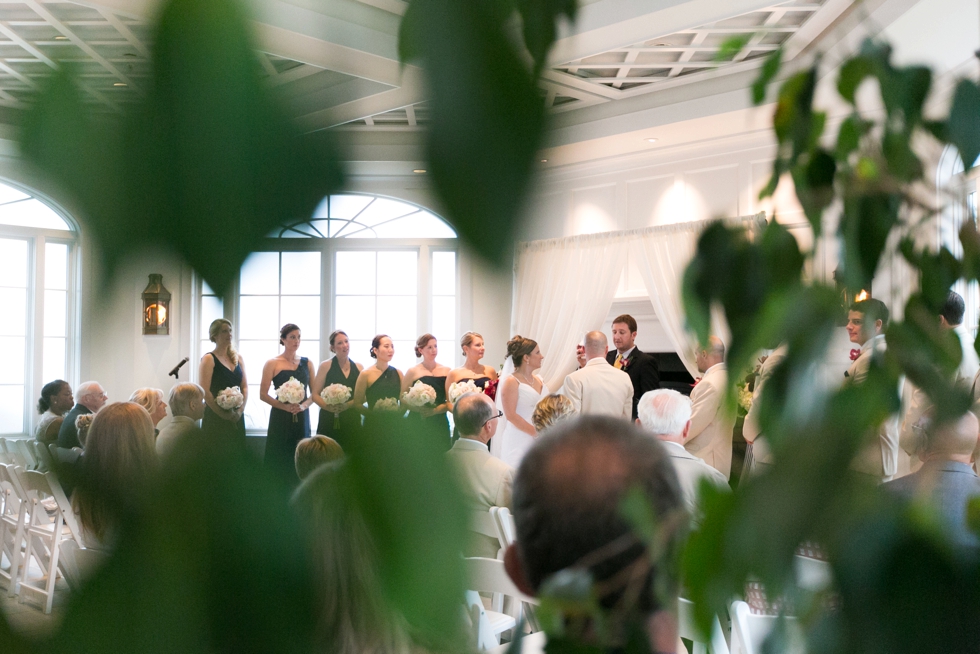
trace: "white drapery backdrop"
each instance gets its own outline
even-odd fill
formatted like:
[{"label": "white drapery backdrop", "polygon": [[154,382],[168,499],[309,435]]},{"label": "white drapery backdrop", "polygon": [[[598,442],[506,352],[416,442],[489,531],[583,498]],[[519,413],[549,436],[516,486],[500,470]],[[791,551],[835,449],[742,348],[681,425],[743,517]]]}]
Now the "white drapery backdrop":
[{"label": "white drapery backdrop", "polygon": [[[638,267],[656,314],[677,353],[693,377],[698,375],[693,355],[697,342],[686,327],[681,297],[681,287],[684,270],[694,254],[698,237],[715,219],[640,229],[519,243],[515,259],[515,282],[511,332],[536,340],[545,356],[540,375],[553,392],[557,391],[564,379],[576,366],[574,355],[575,347],[587,331],[599,329],[609,312],[625,265],[627,251]],[[766,225],[765,213],[724,220],[727,224],[758,228]]]}]

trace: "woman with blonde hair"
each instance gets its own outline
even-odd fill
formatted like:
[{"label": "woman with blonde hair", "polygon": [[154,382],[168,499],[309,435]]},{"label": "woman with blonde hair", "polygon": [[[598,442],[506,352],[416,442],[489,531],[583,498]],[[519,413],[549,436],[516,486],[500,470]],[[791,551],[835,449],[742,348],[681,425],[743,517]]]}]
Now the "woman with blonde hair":
[{"label": "woman with blonde hair", "polygon": [[110,546],[123,519],[134,511],[142,498],[142,493],[156,468],[157,461],[154,445],[154,428],[149,414],[141,405],[131,402],[121,402],[107,405],[95,415],[87,433],[82,482],[72,495],[72,503],[82,528],[86,547],[103,549]]},{"label": "woman with blonde hair", "polygon": [[550,427],[573,417],[576,413],[573,402],[567,397],[561,394],[550,394],[539,401],[532,415],[532,422],[535,428],[539,433]]},{"label": "woman with blonde hair", "polygon": [[[202,426],[204,432],[232,442],[244,449],[246,435],[244,414],[248,396],[248,386],[243,358],[233,347],[233,326],[230,321],[220,318],[211,322],[209,329],[209,338],[215,345],[215,349],[202,357],[199,368],[200,385],[204,389],[206,406]],[[217,405],[216,398],[223,390],[238,387],[243,397],[240,407],[225,409]]]},{"label": "woman with blonde hair", "polygon": [[155,433],[158,433],[157,428],[161,420],[167,416],[167,407],[162,389],[153,388],[140,388],[133,392],[129,400],[143,407],[151,417]]},{"label": "woman with blonde hair", "polygon": [[505,375],[502,380],[497,395],[497,403],[505,417],[501,434],[500,430],[491,441],[491,454],[499,458],[512,467],[518,468],[524,455],[534,442],[538,433],[531,421],[534,410],[540,400],[551,393],[534,371],[539,369],[544,358],[536,342],[518,335],[513,337],[507,344],[507,360],[505,364]]},{"label": "woman with blonde hair", "polygon": [[[483,389],[490,383],[497,380],[497,372],[493,367],[485,365],[479,362],[485,356],[485,346],[483,337],[476,332],[468,331],[461,337],[460,344],[462,353],[465,358],[463,365],[450,371],[447,377],[445,386],[447,394],[449,389],[454,383],[471,379],[477,387]],[[452,410],[451,405],[447,409]]]}]

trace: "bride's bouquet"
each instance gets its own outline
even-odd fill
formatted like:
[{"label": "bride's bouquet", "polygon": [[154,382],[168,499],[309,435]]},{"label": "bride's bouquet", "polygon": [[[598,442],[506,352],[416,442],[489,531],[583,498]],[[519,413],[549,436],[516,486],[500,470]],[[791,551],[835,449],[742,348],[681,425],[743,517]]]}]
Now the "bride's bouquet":
[{"label": "bride's bouquet", "polygon": [[373,410],[378,411],[386,411],[390,412],[399,410],[399,398],[391,397],[379,399],[373,406]]},{"label": "bride's bouquet", "polygon": [[434,404],[436,397],[436,392],[434,388],[418,380],[407,392],[402,395],[402,402],[414,407],[419,408]]},{"label": "bride's bouquet", "polygon": [[463,381],[457,382],[451,385],[448,391],[448,397],[450,402],[454,403],[464,394],[472,392],[482,392],[480,388],[476,386],[472,379],[468,379]]},{"label": "bride's bouquet", "polygon": [[[321,398],[330,406],[338,406],[344,404],[350,400],[351,396],[350,388],[344,384],[334,383],[324,388],[320,394]],[[339,418],[339,412],[333,412],[334,420],[333,426],[335,429],[340,427]]]},{"label": "bride's bouquet", "polygon": [[242,405],[244,401],[244,397],[239,386],[234,386],[221,390],[215,398],[215,403],[222,409],[228,411],[233,411],[239,409]]},{"label": "bride's bouquet", "polygon": [[[290,377],[288,381],[282,384],[276,391],[276,396],[279,401],[288,404],[300,404],[305,398],[305,385],[294,377]],[[293,413],[293,422],[297,422],[297,415]]]}]

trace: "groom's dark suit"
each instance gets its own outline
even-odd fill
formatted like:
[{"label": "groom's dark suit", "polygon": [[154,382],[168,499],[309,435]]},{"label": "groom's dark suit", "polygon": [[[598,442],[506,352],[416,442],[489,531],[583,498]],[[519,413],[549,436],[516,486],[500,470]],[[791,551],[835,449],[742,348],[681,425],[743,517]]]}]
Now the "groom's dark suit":
[{"label": "groom's dark suit", "polygon": [[[635,346],[621,369],[629,375],[634,391],[632,403],[632,419],[637,420],[637,405],[639,400],[645,392],[660,388],[659,368],[656,358],[639,350]],[[607,353],[606,359],[610,364],[614,364],[617,353],[616,349]]]}]

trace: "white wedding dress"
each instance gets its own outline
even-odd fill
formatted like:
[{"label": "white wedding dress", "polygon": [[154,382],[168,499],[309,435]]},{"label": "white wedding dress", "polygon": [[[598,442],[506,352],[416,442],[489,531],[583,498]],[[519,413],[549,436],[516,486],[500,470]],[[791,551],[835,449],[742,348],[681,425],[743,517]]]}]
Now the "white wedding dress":
[{"label": "white wedding dress", "polygon": [[[524,455],[534,442],[535,438],[521,430],[508,420],[503,419],[500,427],[491,441],[491,454],[499,458],[509,465],[515,468],[519,466]],[[544,383],[540,394],[530,385],[520,382],[518,389],[517,414],[532,425],[532,415],[538,402],[551,393]],[[498,392],[498,401],[502,394]]]}]

